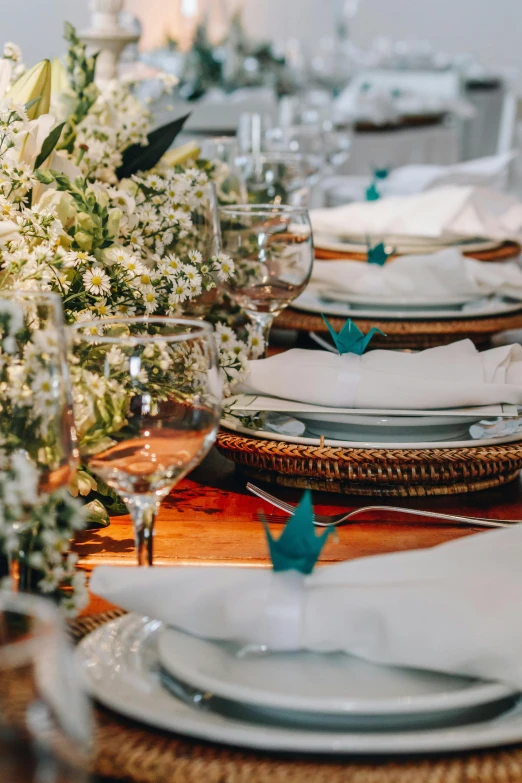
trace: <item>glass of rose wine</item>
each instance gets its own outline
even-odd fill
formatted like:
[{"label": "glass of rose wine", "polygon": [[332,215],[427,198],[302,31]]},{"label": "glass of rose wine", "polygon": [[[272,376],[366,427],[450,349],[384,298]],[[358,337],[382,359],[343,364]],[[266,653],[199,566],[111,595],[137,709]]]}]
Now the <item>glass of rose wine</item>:
[{"label": "glass of rose wine", "polygon": [[92,472],[123,498],[133,519],[138,565],[152,565],[154,525],[160,503],[177,483],[203,459],[215,440],[221,409],[221,381],[212,327],[203,321],[166,317],[116,317],[75,324],[71,328],[71,369],[75,409],[82,457]]}]

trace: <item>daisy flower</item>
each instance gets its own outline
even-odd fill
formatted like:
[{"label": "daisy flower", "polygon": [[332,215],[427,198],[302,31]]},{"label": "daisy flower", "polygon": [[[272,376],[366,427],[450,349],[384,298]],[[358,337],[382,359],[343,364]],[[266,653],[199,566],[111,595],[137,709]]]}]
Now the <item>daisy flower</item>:
[{"label": "daisy flower", "polygon": [[234,272],[234,263],[230,257],[224,254],[219,254],[216,259],[217,267],[217,275],[220,281],[224,281],[228,279]]},{"label": "daisy flower", "polygon": [[98,295],[101,295],[105,293],[109,294],[111,290],[110,281],[108,276],[101,267],[95,267],[83,274],[82,278],[85,287],[88,292]]}]

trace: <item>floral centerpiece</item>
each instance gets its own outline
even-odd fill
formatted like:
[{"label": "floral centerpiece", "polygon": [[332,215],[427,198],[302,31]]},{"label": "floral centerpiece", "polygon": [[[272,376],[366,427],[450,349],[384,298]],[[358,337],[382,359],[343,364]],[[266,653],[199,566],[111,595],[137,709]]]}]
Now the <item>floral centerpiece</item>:
[{"label": "floral centerpiece", "polygon": [[[201,232],[196,217],[206,209],[215,168],[211,162],[182,157],[164,156],[186,118],[151,132],[152,118],[147,108],[134,97],[131,84],[116,81],[100,91],[94,82],[95,57],[89,57],[71,25],[66,25],[66,37],[69,47],[65,65],[44,61],[26,73],[17,47],[9,43],[0,62],[0,273],[3,289],[54,291],[61,295],[67,324],[114,315],[184,315],[186,308],[235,272],[231,258],[199,245]],[[117,389],[99,388],[82,368],[74,368],[74,391],[80,415],[77,422],[79,440],[88,436],[90,449],[103,442],[122,404]],[[248,353],[262,350],[250,332],[243,341],[225,322],[216,324],[222,374],[229,385],[244,375]],[[108,506],[115,510],[116,499],[86,472],[80,469],[71,487],[72,494],[94,497],[87,510],[102,520]],[[40,546],[38,561],[42,571],[46,553]]]}]

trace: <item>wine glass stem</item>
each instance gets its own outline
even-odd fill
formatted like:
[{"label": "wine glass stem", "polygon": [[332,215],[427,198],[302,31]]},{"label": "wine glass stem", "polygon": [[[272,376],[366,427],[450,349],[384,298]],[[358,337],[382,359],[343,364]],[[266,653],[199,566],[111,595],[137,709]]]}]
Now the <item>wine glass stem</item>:
[{"label": "wine glass stem", "polygon": [[271,329],[276,313],[262,313],[255,311],[247,311],[248,316],[253,324],[255,328],[258,339],[262,340],[264,344],[264,350],[262,355],[257,358],[266,358],[266,353],[268,346],[269,338]]},{"label": "wine glass stem", "polygon": [[153,566],[153,549],[154,529],[155,521],[159,507],[159,501],[154,498],[146,496],[135,496],[131,498],[126,497],[125,501],[129,509],[133,523],[138,566]]}]

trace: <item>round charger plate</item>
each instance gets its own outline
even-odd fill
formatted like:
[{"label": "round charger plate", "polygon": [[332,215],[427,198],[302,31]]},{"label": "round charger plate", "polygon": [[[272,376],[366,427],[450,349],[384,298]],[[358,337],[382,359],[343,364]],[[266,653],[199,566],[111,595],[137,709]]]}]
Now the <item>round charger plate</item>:
[{"label": "round charger plate", "polygon": [[[497,240],[475,239],[458,240],[390,235],[373,241],[385,241],[386,246],[392,247],[395,254],[408,255],[437,252],[439,250],[451,247],[456,247],[466,253],[477,253],[494,250],[500,247],[503,243]],[[314,232],[314,244],[317,249],[342,253],[367,253],[366,237],[353,236],[344,238],[337,238],[323,234],[319,232]]]},{"label": "round charger plate", "polygon": [[326,754],[408,754],[462,750],[491,747],[522,741],[522,708],[516,708],[491,719],[465,725],[426,730],[398,731],[330,732],[256,724],[227,717],[186,705],[172,696],[160,685],[157,673],[156,635],[159,624],[144,618],[127,615],[102,626],[84,638],[77,648],[76,657],[88,690],[101,703],[124,716],[160,729],[221,744],[266,750]]},{"label": "round charger plate", "polygon": [[515,695],[515,690],[499,683],[487,683],[473,679],[404,668],[375,665],[346,654],[317,654],[306,652],[237,655],[242,645],[215,642],[191,636],[173,628],[164,627],[158,636],[158,656],[163,666],[174,676],[200,690],[207,691],[225,699],[260,707],[330,715],[373,716],[415,715],[456,710],[487,704]]},{"label": "round charger plate", "polygon": [[522,310],[522,302],[504,297],[496,297],[492,299],[484,297],[460,306],[435,308],[423,306],[419,308],[412,307],[392,308],[387,305],[383,306],[379,305],[365,307],[359,304],[355,306],[343,301],[330,301],[322,297],[313,283],[298,297],[292,303],[293,309],[309,313],[330,315],[346,318],[350,317],[359,318],[380,318],[388,320],[468,320],[487,316],[491,317],[507,315]]},{"label": "round charger plate", "polygon": [[[333,448],[368,449],[442,449],[473,448],[493,446],[522,442],[522,432],[512,435],[491,439],[478,439],[474,440],[470,438],[460,440],[452,439],[437,441],[402,441],[398,439],[394,441],[370,441],[344,440],[325,437],[324,446]],[[267,430],[255,430],[244,426],[236,419],[222,418],[221,426],[231,431],[255,438],[292,444],[297,444],[307,446],[321,446],[320,437],[297,436],[277,433]],[[470,420],[470,426],[474,421]]]}]

